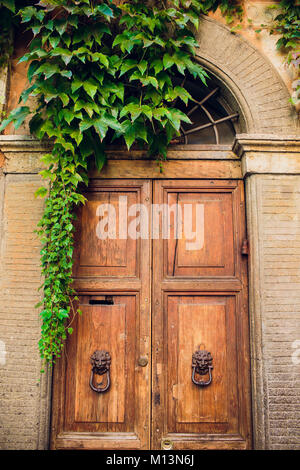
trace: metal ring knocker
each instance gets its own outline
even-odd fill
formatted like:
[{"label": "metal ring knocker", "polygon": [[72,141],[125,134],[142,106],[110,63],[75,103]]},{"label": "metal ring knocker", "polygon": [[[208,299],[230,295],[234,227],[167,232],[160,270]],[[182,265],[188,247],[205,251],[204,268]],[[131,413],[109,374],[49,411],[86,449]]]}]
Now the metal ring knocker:
[{"label": "metal ring knocker", "polygon": [[[205,350],[196,350],[192,357],[192,382],[196,385],[202,387],[210,385],[212,381],[212,370],[213,368],[212,363],[213,357],[212,359],[211,353]],[[195,375],[197,374],[202,376],[209,374],[209,379],[206,381],[200,381],[196,380]]]},{"label": "metal ring knocker", "polygon": [[[92,367],[91,374],[89,383],[92,390],[98,393],[102,393],[108,390],[110,386],[110,371],[111,357],[108,351],[101,350],[96,350],[90,358],[90,363],[91,361]],[[106,383],[103,387],[103,382],[96,383],[96,387],[94,384],[94,374],[102,376],[102,375],[106,374],[107,378]]]}]

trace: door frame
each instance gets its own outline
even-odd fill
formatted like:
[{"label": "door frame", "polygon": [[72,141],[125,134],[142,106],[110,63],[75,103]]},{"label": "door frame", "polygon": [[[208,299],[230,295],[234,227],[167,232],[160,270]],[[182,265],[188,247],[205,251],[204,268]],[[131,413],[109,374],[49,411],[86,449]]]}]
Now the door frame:
[{"label": "door frame", "polygon": [[[187,161],[188,157],[188,153],[186,150],[181,152],[163,164],[164,168],[162,175],[155,161],[146,160],[139,152],[131,152],[134,158],[130,158],[128,152],[120,152],[111,156],[112,158],[104,168],[100,175],[96,170],[92,170],[90,174],[91,180],[114,179],[134,179],[138,181],[145,179],[149,180],[160,179],[169,179],[175,181],[179,179],[224,179],[239,180],[244,183],[242,176],[241,163],[233,152],[228,151],[224,157],[224,149],[220,150],[219,156],[216,152],[216,158],[207,160],[199,150],[194,154],[192,159]],[[62,424],[61,420],[63,405],[62,396],[65,385],[63,372],[65,366],[63,358],[54,366],[53,382],[60,382],[59,386],[53,387],[52,411],[51,440],[51,448],[76,448],[77,444],[75,440],[72,443],[68,441],[68,436],[61,436],[60,445],[57,445],[57,440],[54,434],[60,429]],[[108,292],[106,281],[102,281],[96,283],[85,280],[74,279],[74,286],[79,294],[85,294],[103,291]],[[149,304],[144,303],[141,309],[147,309],[151,308],[151,293],[152,287],[150,284],[148,293],[146,293],[149,300]],[[147,430],[148,438],[150,438],[150,416],[148,420]],[[86,448],[95,448],[92,438]],[[110,292],[116,294],[117,292],[112,283]],[[112,442],[107,442],[107,449],[112,449]],[[250,403],[251,390],[249,385],[249,395],[246,399]],[[153,392],[149,386],[149,398],[150,400]],[[250,382],[250,363],[247,374]],[[134,291],[134,280],[131,286],[131,291]],[[250,346],[250,338],[248,334],[248,346]],[[128,292],[128,288],[124,288],[123,292]],[[247,407],[251,410],[251,404]],[[152,282],[151,275],[150,282]]]}]

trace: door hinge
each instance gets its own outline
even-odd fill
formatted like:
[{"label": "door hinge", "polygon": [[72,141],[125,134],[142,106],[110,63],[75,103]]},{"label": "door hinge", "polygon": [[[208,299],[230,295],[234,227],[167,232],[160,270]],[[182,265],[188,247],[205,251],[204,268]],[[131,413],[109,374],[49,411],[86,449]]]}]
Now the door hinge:
[{"label": "door hinge", "polygon": [[244,255],[248,256],[249,254],[249,244],[248,239],[244,239],[242,243],[241,254]]}]

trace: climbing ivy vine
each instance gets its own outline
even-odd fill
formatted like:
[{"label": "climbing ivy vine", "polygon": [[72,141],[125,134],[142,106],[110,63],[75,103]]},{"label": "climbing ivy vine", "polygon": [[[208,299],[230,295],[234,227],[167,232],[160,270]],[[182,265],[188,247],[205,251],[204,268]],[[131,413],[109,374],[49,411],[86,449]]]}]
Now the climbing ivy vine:
[{"label": "climbing ivy vine", "polygon": [[[53,151],[41,158],[47,167],[40,173],[50,184],[50,188],[42,187],[37,191],[37,195],[46,196],[45,211],[39,225],[38,232],[43,244],[41,254],[43,281],[43,300],[39,305],[42,309],[42,336],[39,344],[42,357],[48,362],[60,356],[67,332],[72,333],[72,322],[76,312],[76,295],[72,287],[73,225],[74,206],[85,202],[79,187],[81,182],[87,184],[87,172],[92,159],[100,171],[105,161],[105,146],[116,139],[123,139],[129,149],[132,145],[147,146],[150,154],[159,158],[165,158],[168,144],[179,131],[181,122],[190,122],[189,118],[176,107],[177,99],[186,103],[192,98],[183,85],[178,84],[178,74],[183,80],[187,73],[205,83],[207,74],[194,59],[196,43],[193,30],[197,28],[202,6],[198,1],[173,1],[168,9],[163,2],[133,0],[116,5],[113,1],[72,0],[62,1],[49,0],[20,9],[21,21],[32,29],[33,37],[28,51],[19,62],[29,62],[28,77],[30,85],[21,95],[21,106],[12,111],[2,124],[0,130],[12,122],[16,129],[30,116],[30,132],[40,139],[47,138],[53,140]],[[33,108],[26,104],[30,96],[35,99]]]},{"label": "climbing ivy vine", "polygon": [[[268,8],[275,10],[276,14],[274,20],[270,26],[262,25],[261,26],[269,31],[271,35],[280,36],[276,43],[277,49],[283,50],[286,55],[286,63],[293,66],[299,79],[295,81],[295,98],[290,99],[294,105],[300,98],[300,21],[300,0],[282,0],[277,4],[272,5]],[[261,32],[260,28],[257,32]]]},{"label": "climbing ivy vine", "polygon": [[300,32],[300,1],[294,0],[281,0],[279,4],[272,7],[279,12],[274,19],[273,25],[271,26],[270,31],[271,34],[278,34],[280,37],[276,44],[278,49],[283,48],[288,49],[299,50]]},{"label": "climbing ivy vine", "polygon": [[[37,306],[41,308],[42,333],[39,345],[41,355],[45,362],[50,364],[60,356],[67,333],[72,333],[72,322],[79,311],[76,306],[77,297],[72,285],[74,210],[76,206],[85,202],[81,186],[88,183],[88,169],[94,163],[100,172],[105,162],[105,147],[113,141],[124,141],[129,150],[133,145],[148,149],[150,155],[160,160],[166,158],[167,148],[172,138],[178,134],[182,122],[190,122],[188,117],[177,106],[180,100],[186,104],[193,99],[183,85],[187,75],[200,79],[205,86],[207,74],[195,59],[196,40],[194,34],[198,27],[199,15],[220,7],[230,23],[232,15],[242,15],[239,2],[227,0],[171,0],[130,0],[126,1],[100,0],[41,0],[38,4],[22,5],[18,13],[21,23],[31,29],[33,36],[28,51],[19,61],[29,63],[28,72],[29,87],[22,93],[19,106],[3,121],[0,131],[12,122],[17,130],[28,118],[31,133],[40,139],[51,139],[53,143],[52,152],[41,157],[45,167],[41,174],[48,184],[38,189],[36,196],[46,197],[44,213],[37,230],[42,242],[41,265],[44,281],[42,285],[43,299]],[[0,0],[0,7],[13,14],[16,6],[13,0]],[[3,64],[8,57],[2,55],[1,59]]]}]

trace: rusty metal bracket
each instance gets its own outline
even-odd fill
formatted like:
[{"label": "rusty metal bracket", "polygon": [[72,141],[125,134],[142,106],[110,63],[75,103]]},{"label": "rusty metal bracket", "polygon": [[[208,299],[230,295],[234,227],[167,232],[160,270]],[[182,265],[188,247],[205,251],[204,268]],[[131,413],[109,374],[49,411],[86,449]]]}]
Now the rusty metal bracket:
[{"label": "rusty metal bracket", "polygon": [[248,256],[249,254],[249,244],[248,239],[244,239],[242,244],[241,253],[243,255]]}]

